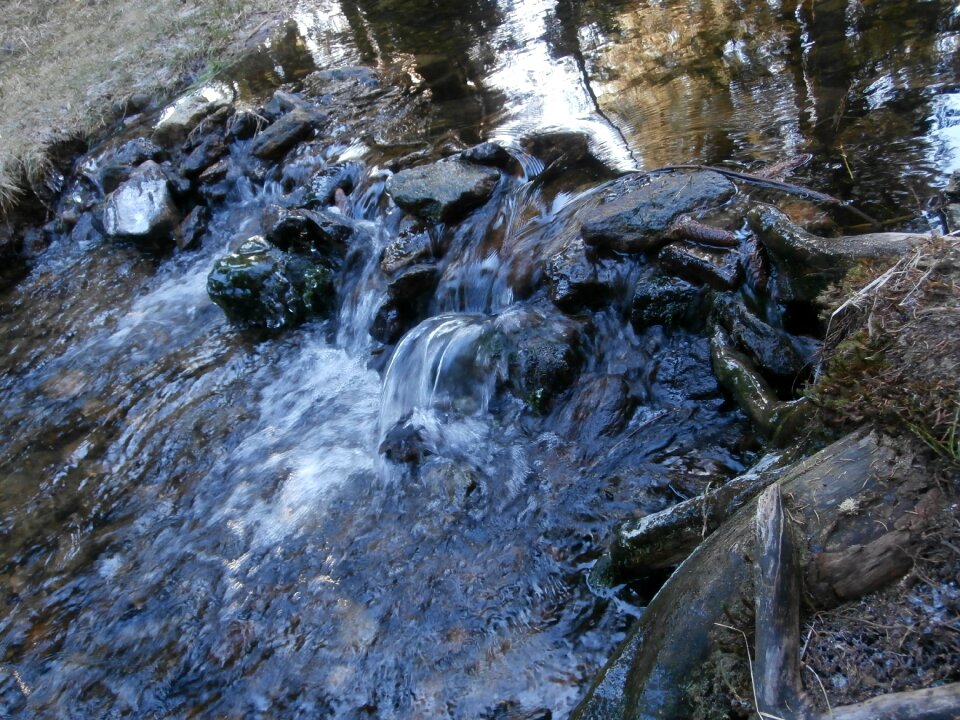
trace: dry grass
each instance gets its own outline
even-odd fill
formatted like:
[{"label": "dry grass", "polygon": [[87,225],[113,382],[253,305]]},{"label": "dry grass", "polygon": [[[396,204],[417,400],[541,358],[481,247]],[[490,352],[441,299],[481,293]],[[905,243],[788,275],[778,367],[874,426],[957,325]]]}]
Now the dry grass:
[{"label": "dry grass", "polygon": [[895,431],[910,430],[950,462],[960,461],[957,429],[960,404],[960,239],[945,237],[932,239],[891,268],[866,267],[848,278],[824,300],[833,306],[824,352],[823,372],[810,394],[824,410],[828,421],[841,426],[859,425],[869,421]]},{"label": "dry grass", "polygon": [[241,48],[248,34],[264,21],[293,11],[297,0],[197,0],[186,4],[178,0],[157,0],[147,3],[124,0],[14,0],[1,3],[4,20],[0,28],[0,209],[7,211],[29,185],[43,182],[48,169],[48,147],[65,138],[90,138],[116,117],[125,100],[138,92],[162,97],[228,59]]}]

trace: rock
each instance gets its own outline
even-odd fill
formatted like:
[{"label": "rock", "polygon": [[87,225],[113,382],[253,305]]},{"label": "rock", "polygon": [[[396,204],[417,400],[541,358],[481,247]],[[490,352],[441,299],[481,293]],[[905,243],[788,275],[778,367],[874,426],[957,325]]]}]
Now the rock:
[{"label": "rock", "polygon": [[251,141],[250,150],[252,154],[261,159],[276,159],[280,157],[296,144],[310,136],[317,125],[325,121],[326,116],[319,112],[303,108],[296,108],[263,130]]},{"label": "rock", "polygon": [[180,173],[186,178],[195,178],[224,155],[227,150],[222,133],[212,133],[203,139],[180,164]]},{"label": "rock", "polygon": [[460,218],[468,211],[484,203],[491,195],[500,177],[498,170],[454,160],[450,160],[400,171],[388,179],[386,189],[398,206],[421,218],[437,222],[450,222]]},{"label": "rock", "polygon": [[631,313],[631,322],[634,328],[639,331],[652,325],[681,326],[695,326],[702,323],[703,290],[681,279],[654,275],[640,279],[635,287]]},{"label": "rock", "polygon": [[505,313],[498,318],[498,325],[505,339],[509,382],[511,391],[526,402],[531,409],[542,414],[551,408],[557,395],[571,387],[577,378],[584,362],[580,324],[567,318],[546,315],[538,311],[524,311],[511,314]]},{"label": "rock", "polygon": [[587,244],[623,252],[641,252],[654,249],[667,240],[665,234],[674,220],[682,214],[722,204],[732,197],[736,189],[730,181],[718,173],[707,171],[665,173],[651,177],[641,174],[625,176],[610,184],[599,206],[585,213],[582,232]]},{"label": "rock", "polygon": [[164,154],[163,150],[154,143],[145,138],[136,138],[125,143],[113,151],[105,153],[92,167],[88,162],[81,171],[104,194],[108,194],[116,189],[131,176],[135,169],[148,160],[160,162]]},{"label": "rock", "polygon": [[167,178],[160,166],[152,161],[147,161],[140,166],[129,179],[105,199],[103,210],[103,225],[105,233],[110,237],[130,239],[147,242],[170,240],[180,218],[169,189]]},{"label": "rock", "polygon": [[387,287],[388,298],[381,304],[376,313],[369,334],[377,341],[386,344],[394,344],[426,314],[440,275],[438,268],[434,264],[420,263],[401,269],[393,278]]},{"label": "rock", "polygon": [[714,304],[716,315],[734,343],[750,355],[761,370],[790,386],[796,385],[801,378],[810,371],[819,343],[813,340],[804,341],[769,325],[750,312],[742,299],[727,296],[717,298]]},{"label": "rock", "polygon": [[624,427],[633,409],[633,402],[628,384],[622,375],[608,374],[581,379],[570,400],[563,405],[556,417],[553,426],[558,435],[573,440],[581,439],[589,441],[604,436],[614,435]]},{"label": "rock", "polygon": [[705,338],[679,335],[655,355],[648,368],[648,377],[651,395],[664,406],[679,406],[691,400],[701,401],[721,397],[720,387],[711,367],[710,344]]},{"label": "rock", "polygon": [[183,140],[194,127],[205,117],[221,107],[226,107],[234,101],[234,90],[226,83],[213,83],[181,97],[163,111],[154,128],[153,139],[162,146],[169,147]]},{"label": "rock", "polygon": [[742,268],[738,253],[721,250],[711,250],[685,241],[672,243],[662,248],[658,256],[658,262],[663,270],[694,283],[705,284],[717,290],[732,290],[738,287],[742,278]]},{"label": "rock", "polygon": [[345,218],[337,213],[319,210],[291,209],[273,205],[264,210],[263,224],[267,240],[282,250],[296,252],[309,253],[325,261],[332,267],[338,264],[345,254],[348,242],[353,232],[353,225]]},{"label": "rock", "polygon": [[467,149],[461,153],[461,158],[472,163],[498,168],[512,174],[517,173],[521,168],[520,163],[504,148],[500,145],[492,142],[486,142]]},{"label": "rock", "polygon": [[416,304],[418,299],[423,295],[427,293],[431,294],[436,287],[440,276],[439,270],[435,265],[428,263],[420,263],[408,267],[397,273],[387,286],[388,295],[392,298],[401,302]]},{"label": "rock", "polygon": [[735,349],[723,329],[717,327],[711,340],[711,360],[716,377],[745,413],[766,436],[774,438],[775,445],[785,444],[799,433],[813,415],[813,405],[806,399],[790,402],[780,401],[765,380],[757,373],[749,359]]},{"label": "rock", "polygon": [[181,250],[195,248],[199,246],[201,237],[206,233],[207,228],[210,218],[210,209],[202,205],[197,205],[188,214],[181,224],[175,238],[177,245]]},{"label": "rock", "polygon": [[877,261],[893,264],[906,253],[928,240],[927,236],[902,233],[873,233],[862,235],[826,238],[810,234],[792,222],[787,216],[770,206],[758,205],[748,213],[749,224],[765,247],[777,271],[776,298],[783,302],[813,302],[832,283],[844,277],[846,273],[861,261]]},{"label": "rock", "polygon": [[545,167],[549,167],[555,164],[568,168],[595,161],[589,147],[589,137],[585,133],[570,131],[559,131],[540,134],[524,139],[521,144],[524,150],[542,161]]},{"label": "rock", "polygon": [[363,170],[361,164],[349,162],[335,164],[321,169],[310,178],[309,186],[305,193],[304,202],[305,206],[311,208],[322,208],[334,205],[336,192],[339,188],[346,194],[350,194],[361,177]]},{"label": "rock", "polygon": [[380,266],[382,271],[388,275],[392,275],[403,268],[430,258],[433,256],[431,240],[427,232],[401,232],[399,237],[385,248],[381,257]]},{"label": "rock", "polygon": [[375,314],[369,333],[373,339],[386,345],[391,345],[399,341],[403,336],[415,323],[415,318],[411,316],[405,304],[389,297],[380,306]]},{"label": "rock", "polygon": [[199,174],[198,181],[204,185],[211,185],[225,179],[230,168],[230,160],[228,156],[215,164],[208,167]]},{"label": "rock", "polygon": [[240,110],[233,115],[227,125],[225,137],[227,142],[247,140],[251,138],[264,127],[267,123],[266,119],[251,110]]},{"label": "rock", "polygon": [[547,261],[545,271],[549,284],[549,297],[559,307],[568,312],[581,310],[585,308],[597,309],[608,303],[616,288],[618,276],[616,269],[611,261],[594,258],[592,249],[586,247],[578,237]]},{"label": "rock", "polygon": [[333,272],[328,268],[316,265],[303,258],[284,253],[259,237],[247,241],[235,252],[217,261],[208,277],[207,290],[212,300],[223,309],[229,319],[242,326],[274,329],[293,326],[310,317],[326,314],[333,308],[335,297]]},{"label": "rock", "polygon": [[273,122],[285,115],[295,110],[304,108],[307,103],[298,96],[283,90],[276,90],[269,101],[261,107],[261,115],[271,122]]},{"label": "rock", "polygon": [[378,449],[380,453],[393,462],[415,464],[419,463],[425,458],[435,453],[435,448],[431,447],[422,428],[415,424],[409,416],[398,421],[386,434]]}]

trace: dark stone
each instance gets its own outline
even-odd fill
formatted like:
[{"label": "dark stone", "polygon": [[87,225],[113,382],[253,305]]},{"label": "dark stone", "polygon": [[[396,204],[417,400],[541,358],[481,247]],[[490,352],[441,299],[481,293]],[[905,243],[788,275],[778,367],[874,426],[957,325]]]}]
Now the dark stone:
[{"label": "dark stone", "polygon": [[696,326],[702,323],[702,300],[704,294],[702,290],[681,279],[656,275],[643,278],[637,283],[632,303],[631,321],[635,329],[639,331],[652,325],[681,326]]},{"label": "dark stone", "polygon": [[455,160],[450,160],[400,171],[388,179],[386,189],[398,206],[411,213],[425,219],[440,222],[449,222],[458,219],[470,210],[484,203],[491,196],[500,176],[497,170]]},{"label": "dark stone", "polygon": [[304,107],[305,103],[301,98],[291,93],[281,90],[276,90],[270,100],[261,107],[261,115],[272,122],[293,111]]},{"label": "dark stone", "polygon": [[167,185],[176,200],[182,200],[188,196],[192,189],[192,181],[181,174],[168,162],[163,162],[159,167],[167,181]]},{"label": "dark stone", "polygon": [[465,160],[477,164],[495,167],[512,174],[518,172],[521,168],[520,164],[504,147],[492,142],[486,142],[470,148],[462,152],[461,157]]},{"label": "dark stone", "polygon": [[391,275],[404,268],[432,257],[432,244],[428,232],[405,232],[401,231],[400,236],[385,248],[381,257],[380,266],[382,271],[387,275]]},{"label": "dark stone", "polygon": [[566,167],[571,167],[588,162],[594,161],[589,146],[589,138],[585,133],[568,131],[557,131],[538,135],[526,138],[522,141],[522,148],[535,157],[541,160],[546,167],[556,164],[561,164]]},{"label": "dark stone", "polygon": [[265,119],[254,112],[249,110],[241,110],[234,114],[227,125],[225,139],[228,141],[240,141],[249,139],[255,135],[266,123]]},{"label": "dark stone", "polygon": [[303,81],[314,88],[333,83],[351,82],[368,87],[377,87],[380,83],[379,78],[371,68],[364,66],[353,66],[347,67],[314,71]]},{"label": "dark stone", "polygon": [[311,253],[327,261],[332,265],[336,265],[345,254],[348,242],[353,230],[352,224],[340,214],[320,210],[290,209],[275,205],[264,210],[263,226],[266,230],[266,237],[268,241],[282,250]]},{"label": "dark stone", "polygon": [[318,266],[303,258],[284,253],[261,238],[253,238],[242,245],[236,252],[218,260],[208,277],[207,290],[212,300],[223,309],[229,320],[242,326],[275,329],[293,326],[312,316],[318,316],[331,312],[335,299],[333,273],[326,267]]},{"label": "dark stone", "polygon": [[688,400],[702,400],[721,397],[720,387],[711,366],[710,345],[706,338],[692,336],[675,338],[656,355],[648,368],[653,397],[668,405],[676,405]]},{"label": "dark stone", "polygon": [[395,299],[387,299],[378,309],[374,317],[369,333],[372,338],[378,342],[388,345],[394,344],[415,324],[415,320],[406,304]]},{"label": "dark stone", "polygon": [[793,384],[804,376],[811,368],[818,345],[815,340],[803,340],[771,326],[749,311],[742,298],[718,297],[714,304],[717,317],[735,344],[756,362],[761,372],[771,375],[775,380]]},{"label": "dark stone", "polygon": [[737,253],[729,251],[707,249],[689,242],[677,242],[662,248],[658,256],[660,267],[665,271],[695,283],[705,284],[719,290],[732,290],[739,286],[742,276],[742,267]]},{"label": "dark stone", "polygon": [[641,252],[655,249],[668,240],[666,234],[672,222],[681,214],[719,205],[731,198],[735,191],[735,185],[718,173],[707,171],[665,173],[651,177],[640,174],[626,176],[611,183],[597,207],[585,213],[582,232],[587,244],[623,252]]},{"label": "dark stone", "polygon": [[105,199],[103,209],[103,225],[105,233],[110,237],[131,239],[139,241],[164,243],[172,240],[172,233],[179,223],[180,217],[169,189],[167,178],[161,167],[152,161],[147,161],[140,166],[129,179]]},{"label": "dark stone", "polygon": [[440,275],[438,268],[434,264],[420,263],[408,267],[397,273],[388,285],[387,290],[388,294],[391,298],[402,302],[415,303],[423,294],[430,293],[435,289]]},{"label": "dark stone", "polygon": [[188,214],[181,224],[177,233],[176,238],[177,245],[181,249],[192,249],[200,246],[200,240],[205,233],[210,219],[210,210],[205,206],[201,205],[197,205]]},{"label": "dark stone", "polygon": [[584,362],[580,324],[566,318],[545,316],[535,312],[530,312],[518,317],[517,322],[507,324],[503,329],[507,344],[508,371],[511,389],[516,396],[524,400],[534,412],[543,413],[549,411],[558,395],[565,391],[576,381]]},{"label": "dark stone", "polygon": [[340,189],[346,194],[350,194],[361,177],[363,167],[357,163],[348,162],[329,166],[321,169],[310,178],[309,186],[305,194],[305,205],[310,208],[317,207],[327,207],[334,204],[336,190]]},{"label": "dark stone", "polygon": [[163,150],[146,138],[136,138],[125,143],[114,151],[105,155],[98,163],[99,167],[92,176],[87,175],[100,189],[101,193],[108,194],[115,190],[130,177],[134,170],[148,160],[158,162],[163,158],[164,154]]},{"label": "dark stone", "polygon": [[557,414],[554,428],[558,435],[571,439],[593,440],[599,437],[613,435],[620,431],[628,420],[633,409],[633,400],[630,393],[630,388],[622,375],[601,375],[581,379],[571,398],[563,406]]},{"label": "dark stone", "polygon": [[569,312],[590,308],[596,309],[605,306],[609,301],[616,287],[618,275],[612,261],[593,259],[592,249],[587,249],[581,239],[575,239],[562,250],[548,260],[545,271],[549,284],[549,297],[560,308]]},{"label": "dark stone", "polygon": [[255,136],[251,143],[250,150],[252,154],[261,159],[276,159],[280,157],[296,144],[307,138],[313,133],[315,127],[327,118],[321,113],[303,108],[297,108],[282,117]]},{"label": "dark stone", "polygon": [[208,167],[200,173],[198,179],[201,184],[209,185],[225,179],[230,167],[230,160],[228,156],[215,164]]},{"label": "dark stone", "polygon": [[187,178],[195,178],[204,170],[221,158],[225,154],[227,149],[221,134],[215,132],[202,140],[180,164],[180,173]]},{"label": "dark stone", "polygon": [[393,462],[415,464],[420,462],[426,457],[434,454],[434,449],[429,446],[422,428],[413,424],[409,417],[397,422],[386,434],[378,451]]}]

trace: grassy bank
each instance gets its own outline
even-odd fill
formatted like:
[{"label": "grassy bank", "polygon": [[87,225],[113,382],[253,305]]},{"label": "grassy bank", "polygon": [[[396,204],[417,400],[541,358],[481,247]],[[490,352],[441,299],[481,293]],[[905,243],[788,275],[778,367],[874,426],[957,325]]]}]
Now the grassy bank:
[{"label": "grassy bank", "polygon": [[131,100],[160,99],[231,58],[265,26],[293,11],[297,0],[199,0],[189,3],[171,0],[142,3],[125,0],[15,0],[4,5],[4,21],[0,29],[0,209],[8,210],[29,186],[43,181],[48,167],[48,149],[53,143],[70,138],[88,139],[124,111]]}]

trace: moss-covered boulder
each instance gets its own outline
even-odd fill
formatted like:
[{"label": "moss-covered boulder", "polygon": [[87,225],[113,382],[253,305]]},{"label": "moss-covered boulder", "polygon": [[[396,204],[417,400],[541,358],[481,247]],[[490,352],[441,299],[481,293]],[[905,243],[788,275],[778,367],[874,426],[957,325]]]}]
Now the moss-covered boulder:
[{"label": "moss-covered boulder", "polygon": [[335,304],[334,272],[328,267],[314,263],[303,257],[282,252],[262,238],[257,237],[245,242],[237,251],[218,260],[208,276],[207,289],[212,300],[223,309],[229,320],[241,326],[277,329],[296,325],[311,317],[322,316],[330,312]]}]

